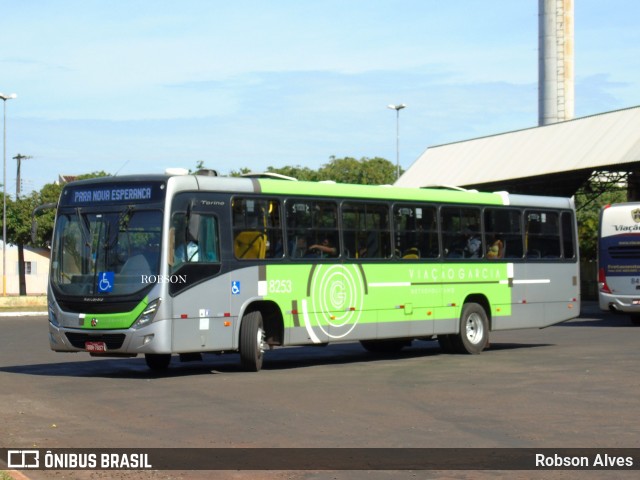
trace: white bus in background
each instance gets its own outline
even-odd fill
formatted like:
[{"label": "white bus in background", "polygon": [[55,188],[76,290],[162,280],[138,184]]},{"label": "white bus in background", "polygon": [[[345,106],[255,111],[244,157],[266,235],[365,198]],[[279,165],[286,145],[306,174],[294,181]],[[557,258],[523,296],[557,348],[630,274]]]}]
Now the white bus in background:
[{"label": "white bus in background", "polygon": [[601,210],[598,237],[598,271],[599,305],[602,310],[629,314],[633,323],[640,324],[640,203],[621,203],[606,206]]}]

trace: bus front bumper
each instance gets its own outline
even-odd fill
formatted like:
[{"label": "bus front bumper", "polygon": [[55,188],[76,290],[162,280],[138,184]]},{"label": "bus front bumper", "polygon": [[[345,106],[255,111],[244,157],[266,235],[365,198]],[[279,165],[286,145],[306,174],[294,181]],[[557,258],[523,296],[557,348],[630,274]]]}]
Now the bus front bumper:
[{"label": "bus front bumper", "polygon": [[137,330],[132,329],[114,330],[79,329],[57,326],[49,322],[49,336],[50,348],[57,352],[86,352],[99,355],[133,355],[151,353],[171,353],[170,335],[166,334],[166,330],[171,328],[171,321],[159,320]]},{"label": "bus front bumper", "polygon": [[599,305],[601,310],[606,311],[610,311],[616,313],[640,314],[640,295],[636,296],[624,296],[608,294],[601,292],[599,294]]}]

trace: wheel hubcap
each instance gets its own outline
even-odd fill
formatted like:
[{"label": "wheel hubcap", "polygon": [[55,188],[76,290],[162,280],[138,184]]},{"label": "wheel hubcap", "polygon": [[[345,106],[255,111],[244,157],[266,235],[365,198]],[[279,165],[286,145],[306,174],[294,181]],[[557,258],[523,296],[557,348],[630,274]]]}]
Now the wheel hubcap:
[{"label": "wheel hubcap", "polygon": [[483,337],[484,333],[484,328],[483,323],[481,317],[476,313],[472,313],[468,318],[466,324],[466,336],[469,342],[473,344],[478,344]]},{"label": "wheel hubcap", "polygon": [[257,337],[258,355],[261,357],[265,350],[265,331],[261,328],[259,328],[257,332]]}]

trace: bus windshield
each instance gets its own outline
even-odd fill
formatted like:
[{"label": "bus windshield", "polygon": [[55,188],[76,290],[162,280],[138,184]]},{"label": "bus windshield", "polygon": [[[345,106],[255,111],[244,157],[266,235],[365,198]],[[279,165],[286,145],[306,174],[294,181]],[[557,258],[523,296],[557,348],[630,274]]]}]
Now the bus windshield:
[{"label": "bus windshield", "polygon": [[59,213],[54,232],[52,257],[51,284],[62,293],[68,295],[131,295],[147,287],[144,275],[157,275],[159,266],[162,214],[161,210],[138,210],[131,206],[124,206],[106,210],[82,208],[67,209]]}]

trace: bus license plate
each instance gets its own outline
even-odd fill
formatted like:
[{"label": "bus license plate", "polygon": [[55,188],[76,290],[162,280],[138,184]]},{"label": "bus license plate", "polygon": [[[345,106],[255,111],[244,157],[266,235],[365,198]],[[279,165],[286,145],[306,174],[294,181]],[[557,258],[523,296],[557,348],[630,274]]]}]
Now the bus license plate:
[{"label": "bus license plate", "polygon": [[105,342],[95,341],[88,341],[86,342],[85,343],[85,349],[89,352],[102,353],[107,351],[107,348]]}]

